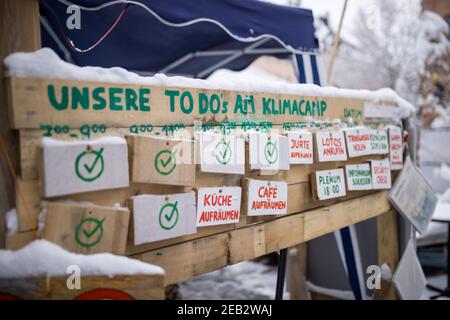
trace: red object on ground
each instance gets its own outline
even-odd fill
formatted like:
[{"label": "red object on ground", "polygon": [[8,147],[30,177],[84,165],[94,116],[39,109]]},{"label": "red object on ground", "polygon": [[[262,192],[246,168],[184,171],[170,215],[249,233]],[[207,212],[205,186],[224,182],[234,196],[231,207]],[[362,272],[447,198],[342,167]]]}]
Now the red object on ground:
[{"label": "red object on ground", "polygon": [[133,297],[126,293],[122,291],[111,289],[98,289],[83,293],[78,296],[73,299],[75,300],[135,300]]}]

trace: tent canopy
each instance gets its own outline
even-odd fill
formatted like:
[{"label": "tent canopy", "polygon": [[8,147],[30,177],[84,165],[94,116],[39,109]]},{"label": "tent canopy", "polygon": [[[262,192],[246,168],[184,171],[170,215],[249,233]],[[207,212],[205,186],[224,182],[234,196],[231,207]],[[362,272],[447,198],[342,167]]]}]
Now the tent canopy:
[{"label": "tent canopy", "polygon": [[[119,66],[143,74],[151,74],[159,72],[202,78],[206,77],[219,68],[242,70],[261,55],[270,55],[282,58],[290,57],[294,53],[313,53],[319,48],[314,35],[313,16],[310,10],[276,5],[254,0],[165,0],[113,1],[107,2],[100,0],[41,0],[42,45],[53,48],[62,58],[81,66],[89,65],[107,67]],[[72,12],[67,13],[67,7],[72,4],[78,5],[81,9],[81,29],[68,30],[66,23]],[[70,40],[76,48],[88,49],[104,35],[106,35],[99,45],[86,52],[81,52],[71,49]]]}]

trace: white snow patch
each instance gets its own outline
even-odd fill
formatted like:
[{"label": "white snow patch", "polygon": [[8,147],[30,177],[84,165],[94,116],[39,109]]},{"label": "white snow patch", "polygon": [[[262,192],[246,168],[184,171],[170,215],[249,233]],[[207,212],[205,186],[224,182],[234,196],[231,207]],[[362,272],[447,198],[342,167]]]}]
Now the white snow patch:
[{"label": "white snow patch", "polygon": [[375,91],[348,89],[340,89],[333,87],[322,87],[311,84],[296,84],[268,81],[230,81],[225,77],[212,81],[175,76],[170,78],[163,74],[156,74],[151,77],[144,77],[119,67],[108,68],[94,67],[80,67],[66,62],[60,59],[55,52],[48,48],[43,48],[33,52],[16,52],[5,58],[6,76],[47,78],[54,79],[69,79],[83,81],[93,81],[117,83],[129,83],[146,85],[188,87],[211,89],[223,89],[244,91],[282,93],[301,96],[336,97],[359,99],[373,102],[388,101],[393,101],[397,103],[399,117],[409,116],[415,109],[411,104],[397,95],[392,89],[386,88]]},{"label": "white snow patch", "polygon": [[159,274],[164,274],[164,270],[157,266],[149,264],[133,259],[127,257],[114,255],[109,253],[103,253],[87,255],[71,253],[65,250],[57,245],[45,240],[35,240],[18,251],[0,250],[0,278],[13,278],[39,276],[54,275],[65,275],[68,266],[73,265],[79,266],[82,275],[105,275],[111,277],[116,275]]},{"label": "white snow patch", "polygon": [[19,229],[19,225],[17,212],[15,208],[13,208],[7,212],[5,216],[6,222],[6,226],[8,234],[12,234],[17,233]]},{"label": "white snow patch", "polygon": [[[450,181],[450,166],[444,163],[442,163],[440,167],[438,167],[433,170],[433,174],[438,177],[439,177],[448,181]],[[445,194],[449,193],[446,198],[450,200],[450,189],[448,190],[447,190]]]}]

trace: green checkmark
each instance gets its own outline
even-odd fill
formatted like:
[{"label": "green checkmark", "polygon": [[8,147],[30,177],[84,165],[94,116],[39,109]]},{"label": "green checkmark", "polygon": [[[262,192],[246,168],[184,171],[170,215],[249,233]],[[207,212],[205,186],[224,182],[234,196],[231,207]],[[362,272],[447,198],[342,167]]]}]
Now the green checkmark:
[{"label": "green checkmark", "polygon": [[101,240],[103,236],[103,225],[105,218],[101,220],[91,217],[82,220],[77,226],[75,232],[75,240],[79,245],[83,247],[88,248],[92,247],[98,244]]},{"label": "green checkmark", "polygon": [[178,221],[179,217],[179,211],[177,207],[178,201],[173,202],[175,203],[167,203],[163,206],[161,208],[159,214],[159,223],[162,228],[166,230],[170,230],[175,227]]},{"label": "green checkmark", "polygon": [[102,154],[105,148],[102,148],[98,150],[87,150],[80,153],[77,157],[75,161],[75,172],[78,178],[86,182],[91,182],[95,180],[100,177],[103,173],[104,169],[104,158]]},{"label": "green checkmark", "polygon": [[278,153],[277,142],[275,143],[269,140],[266,144],[264,151],[264,153],[266,160],[269,164],[273,164],[277,161],[278,157]]},{"label": "green checkmark", "polygon": [[216,144],[215,149],[216,153],[215,155],[217,162],[224,165],[228,164],[231,159],[231,155],[232,151],[230,145],[230,143],[226,141],[221,141]]},{"label": "green checkmark", "polygon": [[161,150],[156,156],[154,160],[154,166],[157,172],[162,175],[166,176],[170,174],[176,167],[176,163],[175,158],[171,150]]}]

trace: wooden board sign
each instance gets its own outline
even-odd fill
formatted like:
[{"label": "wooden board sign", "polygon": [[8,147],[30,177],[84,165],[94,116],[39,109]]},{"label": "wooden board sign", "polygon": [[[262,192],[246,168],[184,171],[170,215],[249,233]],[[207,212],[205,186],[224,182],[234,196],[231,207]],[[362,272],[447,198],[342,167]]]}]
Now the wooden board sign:
[{"label": "wooden board sign", "polygon": [[128,208],[116,208],[91,205],[79,203],[48,202],[46,205],[47,214],[45,220],[45,225],[43,233],[43,238],[49,241],[53,242],[70,251],[80,253],[91,253],[108,252],[118,254],[124,254],[126,245],[130,214]]},{"label": "wooden board sign", "polygon": [[208,188],[199,188],[197,196],[197,227],[234,223],[238,223],[239,221],[241,205],[241,187],[210,187]]},{"label": "wooden board sign", "polygon": [[364,156],[371,154],[371,146],[370,141],[369,130],[365,128],[350,128],[345,130],[346,143],[348,152],[348,155],[350,158]]},{"label": "wooden board sign", "polygon": [[319,162],[324,162],[343,161],[347,160],[347,154],[344,133],[340,130],[335,131],[316,131],[316,141],[318,158]]},{"label": "wooden board sign", "polygon": [[[169,123],[174,124],[193,125],[195,120],[205,120],[214,118],[214,122],[233,121],[240,124],[249,120],[258,119],[275,124],[281,124],[294,121],[301,122],[311,118],[321,120],[340,118],[344,119],[349,117],[362,118],[364,100],[339,97],[311,96],[283,93],[254,92],[234,90],[146,85],[139,83],[133,84],[37,78],[13,77],[7,79],[7,83],[12,129],[38,128],[42,125],[67,125],[72,128],[79,128],[84,125],[103,124],[109,127],[123,128],[143,124],[155,126],[163,126]],[[394,101],[385,101],[389,108],[394,109]]]},{"label": "wooden board sign", "polygon": [[323,170],[314,172],[313,174],[311,182],[315,192],[316,196],[319,200],[325,200],[335,198],[342,197],[346,195],[344,172],[344,169],[334,169],[330,170]]},{"label": "wooden board sign", "polygon": [[387,134],[386,130],[382,129],[368,129],[369,130],[370,144],[371,154],[385,154],[389,153],[389,146]]},{"label": "wooden board sign", "polygon": [[305,131],[294,131],[287,134],[289,146],[289,160],[290,164],[313,164],[313,136],[311,132]]},{"label": "wooden board sign", "polygon": [[400,127],[396,126],[392,126],[388,128],[389,136],[390,166],[391,170],[401,170],[403,166],[403,149],[402,132]]},{"label": "wooden board sign", "polygon": [[287,192],[288,187],[286,182],[278,181],[267,181],[261,180],[247,179],[247,203],[246,207],[248,216],[274,215],[287,214]]},{"label": "wooden board sign", "polygon": [[139,195],[129,199],[128,204],[132,212],[133,220],[134,244],[137,245],[176,237],[184,235],[196,233],[196,213],[195,192],[184,193],[163,195]]},{"label": "wooden board sign", "polygon": [[383,160],[371,160],[371,164],[372,180],[373,189],[391,189],[391,175],[390,162],[388,158],[387,158]]},{"label": "wooden board sign", "polygon": [[346,177],[347,185],[347,191],[372,190],[372,177],[369,163],[360,163],[362,164],[346,165],[345,168]]},{"label": "wooden board sign", "polygon": [[44,197],[51,197],[92,191],[126,187],[129,185],[128,163],[128,156],[127,145],[125,139],[116,137],[112,138],[107,137],[89,141],[59,141],[48,138],[44,138],[42,142],[40,158],[40,173],[41,185]]},{"label": "wooden board sign", "polygon": [[194,186],[195,182],[195,173],[194,144],[192,141],[179,139],[169,139],[156,137],[136,136],[128,136],[127,139],[130,145],[131,163],[131,181],[139,183],[148,183],[183,186]]},{"label": "wooden board sign", "polygon": [[200,170],[203,172],[222,173],[227,174],[245,174],[245,142],[244,138],[234,135],[222,135],[211,133],[200,133],[199,138]]},{"label": "wooden board sign", "polygon": [[273,135],[262,133],[251,132],[249,135],[249,154],[250,170],[289,170],[289,148],[288,137],[281,135]]}]

